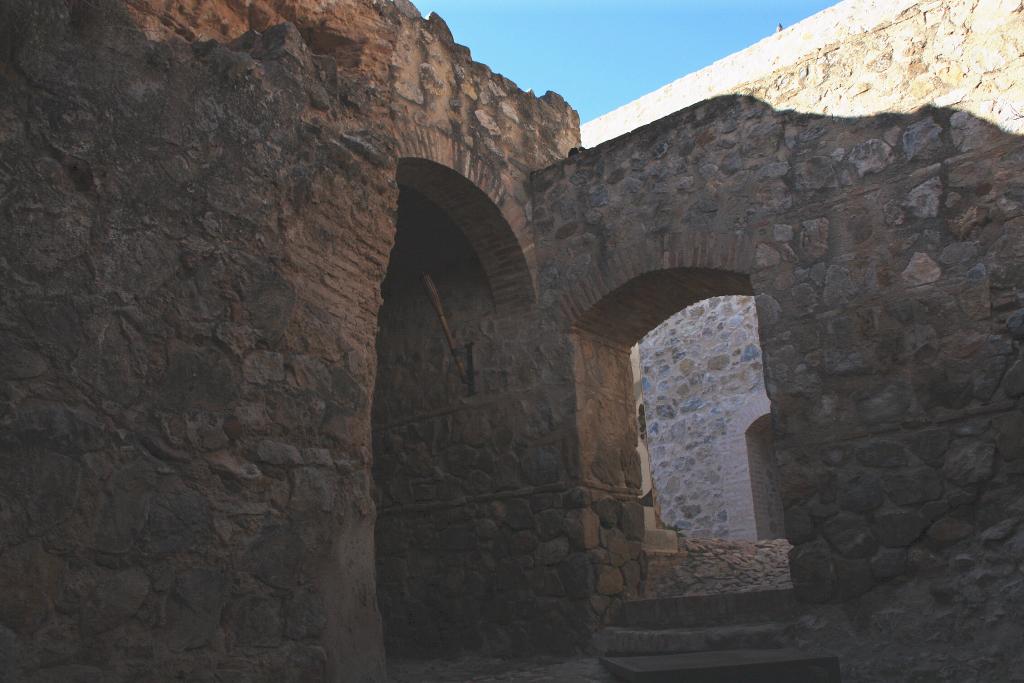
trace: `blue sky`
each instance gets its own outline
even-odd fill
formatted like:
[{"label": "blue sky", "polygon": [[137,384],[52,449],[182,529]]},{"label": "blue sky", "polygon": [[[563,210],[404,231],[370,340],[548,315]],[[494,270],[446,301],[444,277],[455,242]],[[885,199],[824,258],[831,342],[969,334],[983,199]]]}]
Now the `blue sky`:
[{"label": "blue sky", "polygon": [[774,33],[777,24],[791,25],[831,5],[837,0],[412,0],[425,17],[436,11],[449,24],[456,41],[470,47],[474,58],[539,95],[550,89],[562,94],[579,112],[583,123]]}]

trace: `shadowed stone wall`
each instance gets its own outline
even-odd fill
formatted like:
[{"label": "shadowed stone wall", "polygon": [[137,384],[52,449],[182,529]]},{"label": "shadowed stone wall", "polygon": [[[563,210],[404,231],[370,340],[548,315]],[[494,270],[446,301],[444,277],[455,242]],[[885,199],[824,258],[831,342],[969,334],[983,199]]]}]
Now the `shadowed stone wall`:
[{"label": "shadowed stone wall", "polygon": [[[407,4],[347,2],[131,2],[146,35],[117,15],[69,14],[55,1],[53,22],[19,32],[19,44],[2,54],[0,113],[0,280],[0,515],[0,656],[39,680],[176,677],[257,680],[384,680],[374,564],[371,427],[381,289],[394,241],[403,159],[423,159],[455,171],[489,198],[488,233],[465,228],[458,203],[432,198],[469,241],[494,299],[494,328],[481,305],[478,271],[451,316],[485,338],[481,368],[494,370],[476,404],[427,384],[419,394],[452,407],[452,434],[487,458],[508,434],[515,478],[474,493],[479,478],[442,448],[436,500],[408,503],[440,541],[433,556],[406,551],[406,558],[465,570],[425,572],[462,583],[465,611],[428,613],[420,629],[451,622],[456,636],[479,624],[483,648],[584,648],[590,633],[643,586],[642,515],[628,348],[673,313],[713,295],[756,295],[795,586],[814,607],[800,624],[807,643],[839,650],[853,679],[1007,680],[1020,666],[1021,479],[1024,153],[1008,101],[1020,101],[1020,16],[1010,2],[922,4],[900,24],[926,68],[893,58],[885,92],[937,97],[952,91],[954,54],[978,83],[963,99],[971,111],[944,108],[843,119],[786,112],[750,98],[722,98],[691,107],[622,139],[565,159],[577,141],[576,116],[556,94],[535,98],[471,60],[437,17],[422,21]],[[874,60],[858,49],[822,60],[832,80],[843,80]],[[821,81],[763,83],[769,92],[832,91]],[[417,433],[392,453],[418,455],[424,437]],[[558,482],[530,481],[553,462],[560,463]],[[385,402],[421,417],[417,400]],[[384,356],[409,353],[400,336]],[[382,433],[401,433],[384,411]],[[880,54],[895,41],[882,32]]]},{"label": "shadowed stone wall", "polygon": [[[378,340],[379,364],[374,402],[374,474],[379,496],[377,535],[379,598],[389,653],[398,656],[440,656],[472,649],[504,654],[569,649],[587,638],[590,611],[580,611],[594,584],[580,555],[586,550],[583,523],[596,544],[597,515],[584,518],[566,493],[567,462],[563,436],[552,430],[570,408],[568,382],[547,359],[565,352],[547,345],[554,331],[530,311],[494,302],[489,281],[471,246],[443,211],[406,187],[401,188],[398,237],[384,285]],[[458,345],[473,343],[475,393],[470,397],[455,365],[419,274],[432,274]]]},{"label": "shadowed stone wall", "polygon": [[[688,536],[752,540],[772,537],[769,532],[759,536],[757,513],[771,517],[771,504],[755,510],[754,500],[779,499],[771,474],[772,457],[759,459],[752,468],[745,432],[753,420],[769,412],[753,297],[714,297],[678,312],[643,338],[640,348],[653,480],[664,522]],[[762,476],[757,477],[758,496],[754,497],[754,472]],[[781,504],[779,508],[777,530],[781,536]]]},{"label": "shadowed stone wall", "polygon": [[[384,657],[375,586],[370,414],[376,368],[377,312],[395,232],[398,158],[416,157],[449,167],[487,196],[508,230],[495,244],[528,242],[525,174],[560,158],[577,143],[576,116],[555,94],[535,99],[471,60],[438,19],[427,21],[392,3],[277,3],[296,24],[279,24],[245,3],[195,3],[191,18],[186,3],[130,3],[149,33],[140,33],[118,2],[68,3],[32,3],[16,44],[0,46],[0,246],[0,471],[0,659],[25,680],[193,679],[383,681]],[[526,251],[490,249],[480,260],[501,303],[516,306],[536,298]]]},{"label": "shadowed stone wall", "polygon": [[[842,653],[849,669],[868,680],[934,671],[936,660],[949,672],[984,671],[992,679],[1008,676],[1018,655],[1012,647],[977,655],[974,639],[989,628],[1020,637],[1020,626],[1003,609],[1024,599],[1017,576],[1023,559],[1016,543],[1022,484],[1016,435],[1024,421],[1018,375],[1022,367],[1018,318],[1022,315],[1021,138],[961,111],[927,108],[913,114],[837,119],[777,111],[751,98],[720,98],[693,107],[533,175],[541,282],[552,283],[540,302],[581,333],[603,329],[602,377],[614,378],[615,367],[628,367],[628,353],[619,345],[693,301],[715,294],[743,294],[743,281],[727,274],[746,274],[757,304],[793,580],[802,601],[846,601],[848,615],[867,615],[885,606],[886,624],[821,609],[807,623],[807,642],[824,644]],[[577,384],[577,421],[632,424],[627,392],[611,381]],[[618,445],[607,438],[580,457],[601,464],[606,479]]]}]

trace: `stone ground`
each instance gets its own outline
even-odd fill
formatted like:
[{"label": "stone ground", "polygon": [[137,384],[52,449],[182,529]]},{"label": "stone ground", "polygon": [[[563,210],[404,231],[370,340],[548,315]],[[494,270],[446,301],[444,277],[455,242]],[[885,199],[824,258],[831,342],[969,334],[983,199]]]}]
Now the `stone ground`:
[{"label": "stone ground", "polygon": [[789,543],[785,539],[751,542],[679,537],[680,553],[670,555],[649,555],[645,597],[661,597],[679,595],[723,593],[792,588],[788,560]]},{"label": "stone ground", "polygon": [[433,661],[393,660],[388,662],[389,680],[393,683],[493,683],[501,682],[524,683],[613,683],[617,680],[604,669],[596,657],[556,658],[544,657],[510,660],[476,657],[465,657],[457,660]]}]

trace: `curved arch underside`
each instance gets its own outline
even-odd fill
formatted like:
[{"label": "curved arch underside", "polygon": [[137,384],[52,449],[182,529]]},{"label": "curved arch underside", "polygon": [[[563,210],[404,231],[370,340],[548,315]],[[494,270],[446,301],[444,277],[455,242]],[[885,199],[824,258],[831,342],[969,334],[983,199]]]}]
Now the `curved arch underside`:
[{"label": "curved arch underside", "polygon": [[671,268],[653,271],[639,275],[604,296],[591,307],[577,317],[573,324],[574,329],[591,333],[617,345],[630,346],[636,343],[645,335],[674,314],[694,303],[710,297],[729,295],[751,295],[752,289],[748,276],[728,271],[697,268]]},{"label": "curved arch underside", "polygon": [[510,225],[488,195],[459,173],[438,163],[420,158],[403,158],[398,163],[397,180],[400,187],[407,187],[422,195],[444,211],[470,242],[487,276],[495,305],[499,310],[527,306],[535,302],[535,293],[526,258]]}]

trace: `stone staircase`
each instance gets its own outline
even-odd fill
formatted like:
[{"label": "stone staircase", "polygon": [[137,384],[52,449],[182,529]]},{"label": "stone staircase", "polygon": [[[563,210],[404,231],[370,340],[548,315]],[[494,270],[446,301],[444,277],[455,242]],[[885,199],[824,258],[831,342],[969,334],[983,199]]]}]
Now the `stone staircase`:
[{"label": "stone staircase", "polygon": [[606,668],[621,680],[643,682],[699,683],[721,681],[731,683],[769,683],[776,681],[791,683],[839,683],[838,661],[834,657],[806,654],[787,648],[792,645],[792,628],[797,606],[791,589],[731,593],[650,598],[624,602],[615,624],[596,634],[594,643]]}]

